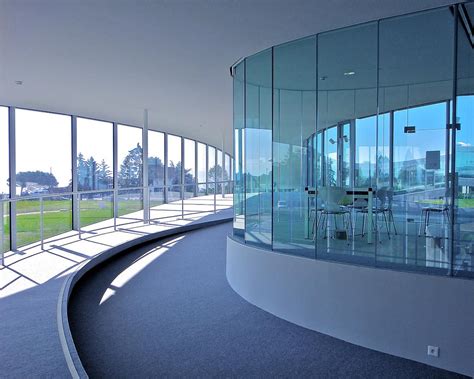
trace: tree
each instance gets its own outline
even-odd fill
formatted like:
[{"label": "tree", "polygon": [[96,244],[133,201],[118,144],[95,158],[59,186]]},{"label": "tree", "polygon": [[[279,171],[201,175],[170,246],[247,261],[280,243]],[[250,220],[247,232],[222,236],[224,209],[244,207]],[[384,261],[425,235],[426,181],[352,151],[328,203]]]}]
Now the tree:
[{"label": "tree", "polygon": [[41,171],[23,171],[25,172],[20,172],[16,174],[16,179],[17,185],[20,185],[20,194],[22,194],[28,183],[32,183],[36,184],[40,186],[45,186],[49,189],[58,185],[57,181],[53,174]]},{"label": "tree", "polygon": [[221,166],[217,164],[213,167],[209,169],[208,178],[210,182],[218,181],[227,181],[228,179],[228,174],[226,170],[223,170],[222,166]]},{"label": "tree", "polygon": [[130,150],[126,157],[124,159],[120,167],[119,175],[119,184],[124,187],[138,187],[142,186],[143,156],[143,149],[138,142],[136,147]]},{"label": "tree", "polygon": [[98,186],[100,189],[104,188],[108,188],[109,186],[112,182],[113,176],[111,170],[103,158],[102,160],[98,167],[97,172],[98,182]]},{"label": "tree", "polygon": [[149,183],[152,187],[153,186],[163,185],[164,181],[164,167],[163,163],[159,157],[149,157],[148,160]]}]

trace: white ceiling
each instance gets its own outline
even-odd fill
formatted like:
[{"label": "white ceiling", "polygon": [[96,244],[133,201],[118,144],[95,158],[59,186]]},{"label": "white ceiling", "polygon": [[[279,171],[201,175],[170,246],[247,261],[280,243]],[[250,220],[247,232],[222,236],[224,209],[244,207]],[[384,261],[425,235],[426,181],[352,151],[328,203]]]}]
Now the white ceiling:
[{"label": "white ceiling", "polygon": [[[276,44],[326,30],[385,17],[452,3],[452,0],[318,0],[168,0],[146,1],[100,0],[0,0],[0,104],[17,106],[68,113],[138,125],[142,124],[144,107],[149,110],[150,127],[198,139],[221,147],[224,142],[225,151],[232,151],[232,81],[229,74],[229,66],[239,58]],[[22,86],[14,84],[18,80],[24,81]]]}]

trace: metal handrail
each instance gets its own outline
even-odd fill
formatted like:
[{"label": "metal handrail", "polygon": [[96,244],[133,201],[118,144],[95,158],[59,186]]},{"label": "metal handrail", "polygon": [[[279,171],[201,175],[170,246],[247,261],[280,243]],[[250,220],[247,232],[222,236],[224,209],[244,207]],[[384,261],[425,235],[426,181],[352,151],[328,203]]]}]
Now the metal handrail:
[{"label": "metal handrail", "polygon": [[[114,210],[120,201],[119,197],[121,191],[146,191],[157,190],[167,191],[173,188],[179,189],[180,194],[180,198],[174,201],[163,202],[165,204],[181,202],[181,219],[185,218],[185,201],[191,198],[185,198],[185,189],[191,187],[195,187],[196,198],[201,197],[198,188],[199,185],[206,185],[205,196],[212,195],[213,201],[213,212],[217,213],[217,198],[220,194],[225,199],[225,195],[233,193],[225,193],[223,188],[222,194],[217,193],[216,185],[228,185],[229,190],[233,188],[233,180],[225,180],[201,183],[186,183],[165,185],[107,189],[76,191],[72,191],[53,193],[31,194],[9,198],[0,198],[0,215],[2,215],[2,221],[0,224],[0,264],[3,265],[4,255],[3,247],[5,243],[5,236],[3,219],[5,216],[5,204],[17,203],[21,201],[39,200],[40,236],[39,242],[42,250],[44,247],[44,215],[49,211],[44,209],[44,199],[57,198],[71,196],[71,205],[73,202],[73,197],[77,196],[80,203],[81,195],[101,194],[105,193],[112,194],[112,204]],[[145,223],[156,223],[158,219],[145,220],[145,216],[143,219],[136,219],[122,216],[118,216],[114,211],[113,220],[114,221],[113,228],[117,231],[117,218],[134,220],[128,223],[123,223],[119,225],[126,225],[135,223],[141,221]],[[77,216],[79,220],[77,230],[79,238],[82,238],[82,233],[87,232],[111,228],[111,226],[97,228],[85,231],[81,226],[79,209]],[[193,211],[191,214],[208,213],[209,209],[204,211]],[[215,186],[214,191],[209,194],[208,189],[211,184]],[[149,206],[147,212],[155,207]],[[143,208],[137,211],[147,211]],[[174,215],[163,218],[174,217],[178,217]],[[142,193],[142,202],[143,200],[143,192]]]}]

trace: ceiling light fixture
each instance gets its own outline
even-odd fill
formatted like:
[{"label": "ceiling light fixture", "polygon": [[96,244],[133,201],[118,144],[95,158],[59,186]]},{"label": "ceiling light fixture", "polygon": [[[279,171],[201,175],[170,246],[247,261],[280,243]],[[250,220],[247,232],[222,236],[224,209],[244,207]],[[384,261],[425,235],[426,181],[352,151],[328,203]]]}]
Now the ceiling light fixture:
[{"label": "ceiling light fixture", "polygon": [[344,72],[344,76],[350,76],[355,75],[355,72],[353,71],[346,71],[348,72]]},{"label": "ceiling light fixture", "polygon": [[21,80],[16,80],[15,83],[17,85],[22,85],[23,83],[23,81]]}]

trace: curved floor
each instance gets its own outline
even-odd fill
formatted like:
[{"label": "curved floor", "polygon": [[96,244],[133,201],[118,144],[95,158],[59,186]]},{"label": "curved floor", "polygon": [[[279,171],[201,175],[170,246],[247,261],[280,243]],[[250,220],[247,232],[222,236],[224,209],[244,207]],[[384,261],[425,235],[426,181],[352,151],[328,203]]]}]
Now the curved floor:
[{"label": "curved floor", "polygon": [[225,275],[226,235],[231,232],[231,223],[226,223],[144,246],[94,269],[79,282],[72,294],[69,309],[71,328],[78,352],[87,372],[91,377],[196,376],[260,376],[378,377],[457,377],[457,375],[425,365],[356,346],[284,321],[246,302],[229,287]]}]

